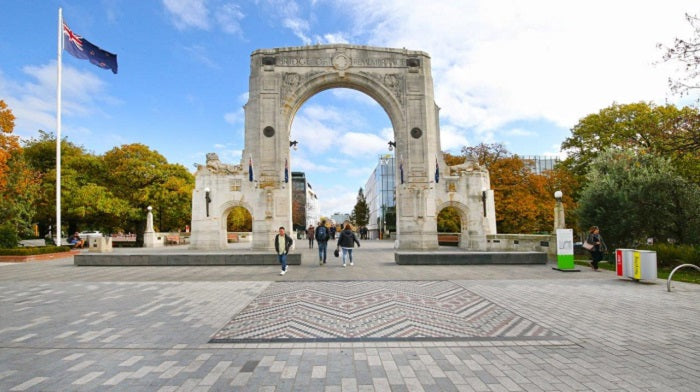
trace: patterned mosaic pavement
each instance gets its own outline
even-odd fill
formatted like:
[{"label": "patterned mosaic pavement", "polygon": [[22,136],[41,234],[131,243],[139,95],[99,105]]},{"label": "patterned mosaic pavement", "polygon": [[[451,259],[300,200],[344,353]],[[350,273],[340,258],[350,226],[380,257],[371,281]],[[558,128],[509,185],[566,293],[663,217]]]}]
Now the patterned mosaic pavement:
[{"label": "patterned mosaic pavement", "polygon": [[272,284],[239,313],[211,338],[210,343],[337,341],[464,340],[541,340],[559,338],[557,334],[490,301],[451,281],[329,281],[325,282],[279,282]]}]

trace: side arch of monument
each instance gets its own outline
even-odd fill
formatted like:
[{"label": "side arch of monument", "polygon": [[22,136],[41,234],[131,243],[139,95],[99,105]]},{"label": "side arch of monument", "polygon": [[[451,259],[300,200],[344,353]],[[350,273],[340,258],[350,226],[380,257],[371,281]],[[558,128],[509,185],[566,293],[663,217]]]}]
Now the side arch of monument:
[{"label": "side arch of monument", "polygon": [[[198,249],[217,249],[221,247],[221,215],[212,214],[212,210],[222,212],[231,201],[248,203],[253,220],[253,250],[272,250],[274,236],[280,226],[291,228],[291,185],[283,180],[286,162],[293,168],[289,147],[291,127],[296,112],[313,95],[331,88],[350,88],[363,92],[379,103],[390,118],[394,132],[397,160],[403,162],[403,183],[397,183],[396,196],[398,249],[437,250],[437,206],[452,198],[462,204],[467,215],[469,249],[485,249],[485,234],[495,234],[495,217],[475,213],[484,191],[489,191],[488,172],[451,174],[442,157],[440,147],[438,108],[434,103],[430,58],[425,52],[340,44],[257,50],[251,54],[251,71],[249,85],[249,99],[245,106],[245,144],[240,163],[234,170],[223,170],[207,163],[198,168],[193,196],[192,247]],[[395,178],[401,178],[397,164]],[[448,187],[450,177],[454,189]]]}]

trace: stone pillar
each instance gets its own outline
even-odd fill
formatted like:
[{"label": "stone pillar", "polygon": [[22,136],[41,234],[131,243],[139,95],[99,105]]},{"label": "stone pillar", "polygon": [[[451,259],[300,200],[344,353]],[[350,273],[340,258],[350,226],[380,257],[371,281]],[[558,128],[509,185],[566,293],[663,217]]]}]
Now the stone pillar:
[{"label": "stone pillar", "polygon": [[561,200],[562,198],[562,191],[556,191],[555,194],[556,203],[554,209],[554,225],[553,230],[556,234],[556,229],[562,229],[566,228],[565,219],[565,212],[563,204]]},{"label": "stone pillar", "polygon": [[144,233],[144,247],[151,248],[163,246],[163,242],[158,239],[155,232],[154,233],[153,220],[152,207],[148,206],[147,210],[148,210],[147,216],[146,229]]}]

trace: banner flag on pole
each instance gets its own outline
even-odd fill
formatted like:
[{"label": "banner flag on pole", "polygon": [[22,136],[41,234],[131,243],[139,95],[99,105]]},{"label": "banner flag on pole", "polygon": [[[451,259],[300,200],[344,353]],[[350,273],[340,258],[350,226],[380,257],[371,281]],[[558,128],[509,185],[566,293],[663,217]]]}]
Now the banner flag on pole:
[{"label": "banner flag on pole", "polygon": [[399,169],[400,169],[400,183],[402,184],[404,183],[404,179],[403,162],[401,158]]},{"label": "banner flag on pole", "polygon": [[284,182],[287,183],[288,183],[289,178],[288,169],[288,162],[286,158],[285,159],[284,176]]},{"label": "banner flag on pole", "polygon": [[91,43],[84,38],[76,34],[63,21],[63,45],[65,50],[76,58],[89,60],[93,64],[104,69],[110,69],[115,74],[117,74],[118,67],[117,62],[117,55],[106,51]]},{"label": "banner flag on pole", "polygon": [[254,181],[254,177],[252,160],[252,156],[249,156],[249,181],[252,182]]}]

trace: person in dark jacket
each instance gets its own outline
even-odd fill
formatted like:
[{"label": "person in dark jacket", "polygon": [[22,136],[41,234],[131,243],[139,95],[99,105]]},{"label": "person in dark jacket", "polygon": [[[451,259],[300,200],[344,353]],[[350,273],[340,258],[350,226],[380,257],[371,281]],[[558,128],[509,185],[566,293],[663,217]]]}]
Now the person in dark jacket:
[{"label": "person in dark jacket", "polygon": [[309,225],[308,230],[307,228],[306,233],[309,243],[309,248],[313,249],[313,248],[315,229],[313,225]]},{"label": "person in dark jacket", "polygon": [[349,224],[346,225],[343,231],[341,231],[338,239],[337,246],[342,249],[342,267],[346,267],[346,255],[349,257],[350,265],[354,266],[352,255],[352,251],[355,243],[360,247],[360,242],[358,241]]},{"label": "person in dark jacket", "polygon": [[293,241],[291,237],[285,233],[285,228],[280,226],[279,230],[279,234],[276,235],[274,240],[275,248],[278,258],[278,260],[281,265],[281,270],[280,275],[285,275],[288,269],[286,258],[289,251],[289,248],[293,245]]},{"label": "person in dark jacket", "polygon": [[603,259],[604,252],[607,250],[599,229],[597,226],[592,226],[589,230],[589,234],[586,240],[588,243],[593,245],[593,248],[590,250],[592,258],[591,265],[594,271],[598,271],[598,266],[599,262]]},{"label": "person in dark jacket", "polygon": [[327,251],[327,244],[330,237],[329,230],[326,226],[326,221],[322,220],[319,225],[315,230],[315,237],[318,245],[319,259],[319,265],[322,265],[326,263]]}]

